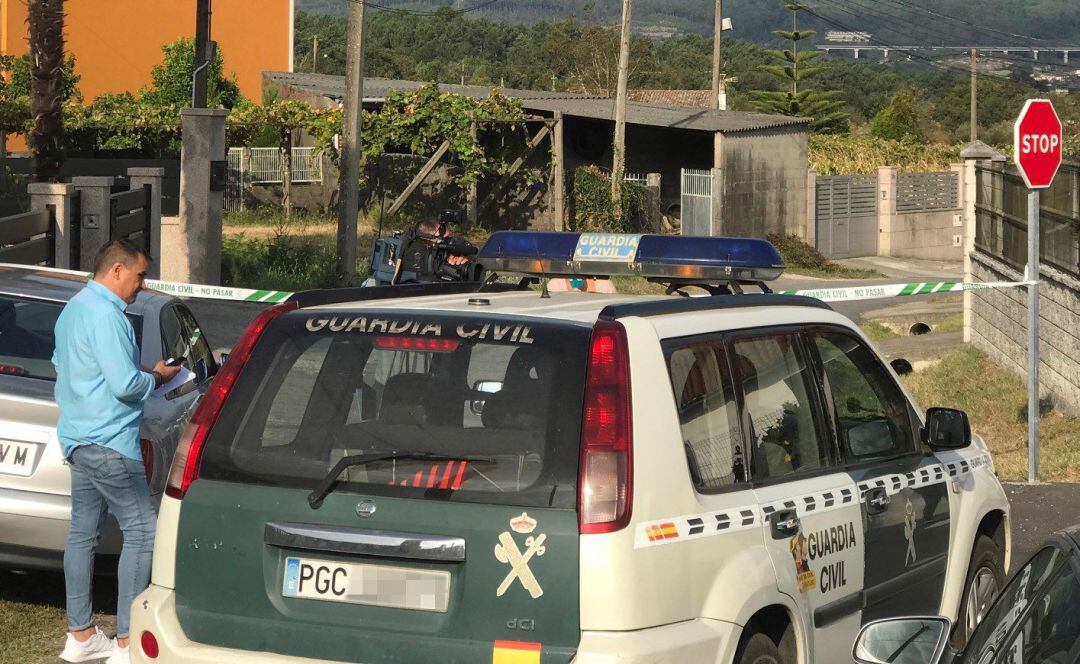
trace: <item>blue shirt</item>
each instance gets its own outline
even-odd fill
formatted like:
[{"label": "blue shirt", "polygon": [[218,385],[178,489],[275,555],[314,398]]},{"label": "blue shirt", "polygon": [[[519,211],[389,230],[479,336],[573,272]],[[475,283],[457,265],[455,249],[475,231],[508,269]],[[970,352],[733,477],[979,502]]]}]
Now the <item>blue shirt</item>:
[{"label": "blue shirt", "polygon": [[88,444],[104,445],[133,460],[141,460],[139,434],[144,402],[154,390],[154,377],[140,370],[139,355],[132,326],[124,313],[126,303],[100,283],[92,281],[69,301],[58,318],[55,327],[55,350],[52,361],[56,368],[55,398],[60,412],[57,431],[64,457],[68,458],[76,447]]}]

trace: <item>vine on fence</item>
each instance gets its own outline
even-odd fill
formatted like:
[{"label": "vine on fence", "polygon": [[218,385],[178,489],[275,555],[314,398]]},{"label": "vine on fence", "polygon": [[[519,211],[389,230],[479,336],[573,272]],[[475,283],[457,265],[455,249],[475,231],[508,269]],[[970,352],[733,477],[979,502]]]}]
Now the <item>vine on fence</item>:
[{"label": "vine on fence", "polygon": [[573,173],[573,214],[570,222],[571,230],[581,232],[639,232],[649,225],[649,214],[646,187],[627,181],[622,188],[622,216],[616,220],[612,204],[611,189],[611,176],[593,165],[577,167]]}]

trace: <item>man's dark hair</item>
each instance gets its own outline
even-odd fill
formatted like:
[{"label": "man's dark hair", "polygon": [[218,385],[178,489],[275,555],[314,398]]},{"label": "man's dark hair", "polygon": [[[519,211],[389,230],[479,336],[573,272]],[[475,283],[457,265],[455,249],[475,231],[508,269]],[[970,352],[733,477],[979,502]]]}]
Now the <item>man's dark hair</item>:
[{"label": "man's dark hair", "polygon": [[130,269],[136,265],[140,256],[145,257],[148,263],[152,260],[148,253],[140,247],[125,239],[118,239],[107,242],[97,253],[94,263],[94,273],[96,277],[106,271],[114,264],[121,263]]}]

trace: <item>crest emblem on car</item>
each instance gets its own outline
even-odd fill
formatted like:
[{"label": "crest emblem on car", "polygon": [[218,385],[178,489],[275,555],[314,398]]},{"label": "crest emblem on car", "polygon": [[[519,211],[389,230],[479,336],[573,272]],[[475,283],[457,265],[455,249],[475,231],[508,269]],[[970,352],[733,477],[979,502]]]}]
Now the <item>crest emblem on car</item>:
[{"label": "crest emblem on car", "polygon": [[522,534],[528,534],[533,532],[537,525],[537,521],[529,516],[524,512],[519,516],[515,517],[509,521],[510,528],[515,532]]},{"label": "crest emblem on car", "polygon": [[356,505],[356,512],[359,517],[364,519],[369,518],[375,514],[377,508],[373,501],[369,500],[363,500]]}]

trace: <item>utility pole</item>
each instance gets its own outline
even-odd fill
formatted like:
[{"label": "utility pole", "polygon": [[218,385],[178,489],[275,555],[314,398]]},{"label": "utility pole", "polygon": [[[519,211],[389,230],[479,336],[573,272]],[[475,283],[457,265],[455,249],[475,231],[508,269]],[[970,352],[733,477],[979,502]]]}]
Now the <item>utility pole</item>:
[{"label": "utility pole", "polygon": [[978,134],[977,111],[977,49],[972,48],[970,55],[970,142],[976,142]]},{"label": "utility pole", "polygon": [[343,147],[340,158],[337,248],[337,270],[339,286],[355,286],[356,268],[357,217],[358,212],[361,122],[362,117],[363,53],[363,37],[365,0],[349,0],[347,34],[347,50],[343,129]]},{"label": "utility pole", "polygon": [[210,34],[211,0],[197,0],[196,7],[197,11],[195,33],[195,69],[193,79],[193,108],[205,108],[207,104],[207,87],[209,63],[207,46]]},{"label": "utility pole", "polygon": [[622,215],[621,196],[622,184],[625,168],[625,112],[627,92],[629,59],[630,31],[632,8],[632,0],[623,0],[622,20],[620,38],[620,45],[617,88],[615,104],[615,129],[613,147],[612,189],[612,203],[615,220],[621,220]]},{"label": "utility pole", "polygon": [[726,110],[726,99],[721,98],[724,94],[724,84],[721,72],[721,48],[720,44],[723,27],[723,0],[715,0],[714,29],[714,34],[712,60],[712,83],[713,109]]},{"label": "utility pole", "polygon": [[318,34],[313,37],[312,64],[312,73],[315,73],[317,70],[318,54]]}]

